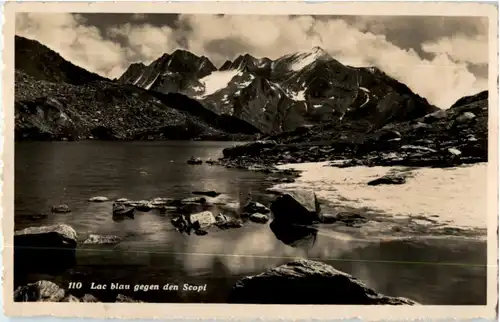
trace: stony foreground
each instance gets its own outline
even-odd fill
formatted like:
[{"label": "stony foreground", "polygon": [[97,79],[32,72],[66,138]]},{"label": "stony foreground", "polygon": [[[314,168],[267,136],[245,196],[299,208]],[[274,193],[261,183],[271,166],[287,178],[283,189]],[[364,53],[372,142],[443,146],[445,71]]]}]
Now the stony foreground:
[{"label": "stony foreground", "polygon": [[[414,305],[416,302],[403,298],[385,296],[369,288],[355,278],[348,274],[340,271],[327,264],[308,260],[297,260],[269,270],[258,275],[242,278],[234,286],[227,303],[278,304],[316,304],[385,305]],[[101,302],[94,295],[86,294],[81,297],[76,297],[56,284],[46,280],[42,280],[17,288],[14,293],[14,300],[20,302]],[[118,293],[114,302],[138,302],[127,296]]]}]

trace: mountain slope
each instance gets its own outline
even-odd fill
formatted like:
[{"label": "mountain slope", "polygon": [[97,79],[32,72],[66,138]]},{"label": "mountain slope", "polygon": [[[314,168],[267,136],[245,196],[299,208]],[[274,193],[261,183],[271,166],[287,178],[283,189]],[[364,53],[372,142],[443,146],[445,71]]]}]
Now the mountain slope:
[{"label": "mountain slope", "polygon": [[439,110],[411,91],[408,87],[375,68],[355,68],[341,64],[319,47],[315,47],[309,51],[286,55],[273,61],[267,58],[258,59],[248,54],[238,56],[234,61],[226,61],[219,70],[214,70],[202,77],[196,77],[191,68],[184,69],[169,62],[167,70],[157,60],[138,74],[163,75],[174,75],[167,82],[169,86],[161,85],[154,75],[146,77],[147,81],[138,82],[129,78],[126,74],[120,79],[124,82],[162,93],[180,92],[194,98],[216,113],[235,116],[251,124],[264,133],[277,133],[290,130],[303,125],[314,124],[335,120],[349,122],[364,120],[369,122],[370,127],[379,128],[391,122],[403,122]]},{"label": "mountain slope", "polygon": [[105,80],[105,78],[94,73],[92,73],[67,61],[54,51],[38,42],[37,41],[18,36],[15,36],[15,69],[27,74],[37,79],[58,83],[66,83],[76,85],[85,84],[94,81]]},{"label": "mountain slope", "polygon": [[[221,116],[207,109],[197,101],[181,94],[173,95],[166,95],[159,92],[151,92],[135,86],[113,82],[91,73],[64,60],[56,53],[35,41],[17,37],[16,42],[16,59],[15,82],[15,128],[16,140],[54,140],[63,139],[74,140],[90,138],[103,139],[210,139],[240,140],[249,138],[240,134],[256,134],[259,130],[247,123],[231,116]],[[125,75],[130,78],[134,72],[141,71],[146,67],[137,63],[131,68],[132,72]],[[202,58],[195,73],[206,74],[204,70]],[[34,57],[40,59],[27,59],[26,56]]]}]

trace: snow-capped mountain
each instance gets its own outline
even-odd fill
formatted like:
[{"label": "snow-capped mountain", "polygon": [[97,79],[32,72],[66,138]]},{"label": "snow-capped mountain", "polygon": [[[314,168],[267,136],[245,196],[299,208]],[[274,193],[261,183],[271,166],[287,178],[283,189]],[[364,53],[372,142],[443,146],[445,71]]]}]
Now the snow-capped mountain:
[{"label": "snow-capped mountain", "polygon": [[306,52],[292,53],[273,60],[266,58],[256,58],[248,54],[238,56],[234,61],[227,61],[217,70],[207,57],[200,57],[186,51],[177,50],[171,55],[166,54],[147,66],[133,63],[122,76],[120,82],[130,84],[150,90],[165,93],[179,92],[197,100],[209,109],[220,115],[231,115],[250,123],[265,133],[286,131],[305,124],[312,124],[333,119],[340,120],[365,119],[378,127],[394,121],[404,121],[430,113],[437,109],[421,97],[412,92],[408,87],[375,68],[356,68],[344,65],[332,57],[325,51],[317,46]]},{"label": "snow-capped mountain", "polygon": [[181,92],[185,92],[191,95],[195,95],[204,91],[199,79],[204,77],[217,70],[207,57],[204,56],[200,57],[184,50],[176,50],[171,55],[165,54],[147,66],[141,63],[135,63],[129,66],[126,72],[119,78],[119,82],[134,85],[146,89],[164,93]]}]

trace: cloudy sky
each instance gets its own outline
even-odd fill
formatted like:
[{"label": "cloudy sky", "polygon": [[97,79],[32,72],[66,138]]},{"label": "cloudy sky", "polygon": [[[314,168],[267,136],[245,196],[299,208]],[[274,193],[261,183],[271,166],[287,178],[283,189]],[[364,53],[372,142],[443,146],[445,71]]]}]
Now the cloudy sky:
[{"label": "cloudy sky", "polygon": [[315,46],[321,47],[342,63],[357,66],[376,66],[406,84],[414,91],[441,108],[446,108],[462,96],[472,94],[487,88],[488,52],[488,18],[468,17],[348,16],[264,16],[157,14],[91,14],[49,13],[17,13],[16,18],[16,34],[37,40],[55,50],[68,60],[89,70],[110,78],[119,77],[131,63],[141,61],[147,64],[161,56],[178,48],[184,48],[196,54],[208,56],[217,67],[227,59],[232,59],[239,54],[250,53],[257,57],[267,56],[272,59],[291,52],[306,51]]}]

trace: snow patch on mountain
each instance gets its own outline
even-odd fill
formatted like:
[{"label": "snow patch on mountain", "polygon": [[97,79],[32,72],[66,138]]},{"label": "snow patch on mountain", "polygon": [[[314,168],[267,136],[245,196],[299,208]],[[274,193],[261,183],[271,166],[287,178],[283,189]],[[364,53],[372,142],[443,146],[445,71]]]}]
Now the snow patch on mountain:
[{"label": "snow patch on mountain", "polygon": [[368,90],[365,88],[361,87],[359,88],[363,90],[363,94],[364,94],[366,98],[365,97],[365,102],[358,108],[360,108],[364,107],[370,100],[369,90]]},{"label": "snow patch on mountain", "polygon": [[146,90],[149,90],[151,87],[156,81],[160,74],[157,74],[155,78],[147,85],[145,87]]},{"label": "snow patch on mountain", "polygon": [[228,85],[232,78],[240,74],[240,70],[234,69],[236,70],[219,71],[215,71],[200,80],[200,81],[205,87],[205,91],[203,96],[207,96],[212,94],[228,86]]},{"label": "snow patch on mountain", "polygon": [[292,92],[290,93],[291,99],[295,100],[296,101],[305,101],[305,90],[301,90],[303,91],[296,92]]},{"label": "snow patch on mountain", "polygon": [[144,74],[144,71],[141,72],[141,73],[134,82],[133,85],[136,85],[142,78]]},{"label": "snow patch on mountain", "polygon": [[242,82],[237,85],[239,89],[240,88],[245,88],[251,84],[253,80],[254,78],[255,80],[255,76],[251,74],[249,74],[249,80]]},{"label": "snow patch on mountain", "polygon": [[303,69],[305,67],[311,64],[319,58],[325,55],[325,53],[321,48],[317,47],[315,47],[310,51],[305,53],[299,54],[290,67],[291,71],[299,71]]}]

